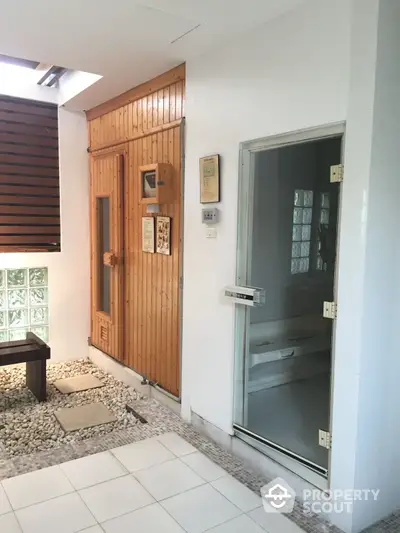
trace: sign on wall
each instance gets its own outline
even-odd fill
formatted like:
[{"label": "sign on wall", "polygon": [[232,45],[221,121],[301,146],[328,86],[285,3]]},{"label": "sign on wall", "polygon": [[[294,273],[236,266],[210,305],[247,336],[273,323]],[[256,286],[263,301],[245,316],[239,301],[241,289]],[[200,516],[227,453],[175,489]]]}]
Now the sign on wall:
[{"label": "sign on wall", "polygon": [[220,159],[218,154],[211,156],[200,158],[200,203],[215,203],[220,201]]},{"label": "sign on wall", "polygon": [[170,217],[159,216],[157,219],[157,238],[156,236],[157,244],[157,253],[165,255],[170,255],[171,251],[170,241],[171,225],[171,221]]},{"label": "sign on wall", "polygon": [[153,253],[155,252],[155,240],[154,217],[142,217],[142,252]]}]

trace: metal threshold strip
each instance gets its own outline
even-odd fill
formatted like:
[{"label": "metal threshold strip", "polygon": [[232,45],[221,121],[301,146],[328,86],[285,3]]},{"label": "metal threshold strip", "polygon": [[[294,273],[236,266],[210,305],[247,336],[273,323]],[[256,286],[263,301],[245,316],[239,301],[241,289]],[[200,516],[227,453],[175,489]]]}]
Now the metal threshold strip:
[{"label": "metal threshold strip", "polygon": [[244,435],[254,440],[263,445],[281,453],[295,460],[311,470],[316,473],[321,475],[326,478],[328,477],[328,473],[327,469],[320,466],[274,443],[234,423],[233,427],[238,436]]}]

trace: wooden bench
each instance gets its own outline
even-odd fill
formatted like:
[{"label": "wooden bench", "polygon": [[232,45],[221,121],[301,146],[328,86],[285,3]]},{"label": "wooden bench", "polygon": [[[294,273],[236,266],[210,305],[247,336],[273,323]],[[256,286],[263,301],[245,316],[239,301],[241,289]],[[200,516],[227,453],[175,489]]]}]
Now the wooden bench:
[{"label": "wooden bench", "polygon": [[0,367],[3,366],[21,363],[26,363],[26,385],[36,397],[39,402],[46,400],[46,364],[51,355],[50,347],[43,341],[33,333],[28,332],[25,340],[5,342],[0,342]]}]

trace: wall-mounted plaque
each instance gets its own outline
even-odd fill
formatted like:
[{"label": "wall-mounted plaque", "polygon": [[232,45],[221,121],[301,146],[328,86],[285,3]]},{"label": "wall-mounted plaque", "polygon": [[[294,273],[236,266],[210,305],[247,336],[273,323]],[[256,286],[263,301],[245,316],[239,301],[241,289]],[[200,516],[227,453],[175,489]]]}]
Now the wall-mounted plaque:
[{"label": "wall-mounted plaque", "polygon": [[170,255],[171,252],[170,247],[171,223],[170,217],[159,216],[157,218],[156,249],[157,253],[165,255]]},{"label": "wall-mounted plaque", "polygon": [[220,180],[219,155],[200,158],[200,203],[215,203],[220,201]]},{"label": "wall-mounted plaque", "polygon": [[142,217],[142,252],[155,253],[155,238],[154,217]]}]

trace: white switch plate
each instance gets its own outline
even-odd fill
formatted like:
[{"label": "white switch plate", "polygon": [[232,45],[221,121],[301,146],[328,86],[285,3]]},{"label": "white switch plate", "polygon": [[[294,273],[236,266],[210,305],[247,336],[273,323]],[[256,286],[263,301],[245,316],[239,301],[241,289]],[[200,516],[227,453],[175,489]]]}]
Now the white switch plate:
[{"label": "white switch plate", "polygon": [[217,228],[215,227],[207,227],[206,230],[206,238],[210,239],[214,239],[217,238]]}]

